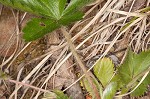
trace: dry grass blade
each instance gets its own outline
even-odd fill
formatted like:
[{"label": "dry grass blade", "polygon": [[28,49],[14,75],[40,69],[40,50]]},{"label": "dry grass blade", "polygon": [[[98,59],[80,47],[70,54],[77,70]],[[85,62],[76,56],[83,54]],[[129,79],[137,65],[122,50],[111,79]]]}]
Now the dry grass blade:
[{"label": "dry grass blade", "polygon": [[148,15],[149,14],[140,13],[132,12],[128,12],[117,10],[109,9],[108,11],[120,14],[125,15],[138,17],[143,17]]},{"label": "dry grass blade", "polygon": [[[43,64],[44,65],[51,55],[52,54],[48,55],[34,68],[22,81],[24,83],[35,73],[38,69],[42,68]],[[19,85],[18,88],[17,87],[11,95],[10,95],[9,99],[12,99],[13,95],[20,89],[22,85]]]}]

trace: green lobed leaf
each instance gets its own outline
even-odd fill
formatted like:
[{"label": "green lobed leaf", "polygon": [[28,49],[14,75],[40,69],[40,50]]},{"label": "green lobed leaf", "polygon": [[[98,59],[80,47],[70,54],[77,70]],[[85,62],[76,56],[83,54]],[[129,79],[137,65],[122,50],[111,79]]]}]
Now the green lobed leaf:
[{"label": "green lobed leaf", "polygon": [[142,52],[140,54],[136,54],[129,50],[129,51],[123,64],[119,67],[118,72],[119,77],[120,75],[120,80],[125,84],[127,84],[131,81],[138,75],[144,71],[149,68],[150,64],[150,51]]},{"label": "green lobed leaf", "polygon": [[[84,7],[87,4],[94,0],[70,0],[72,1],[68,4],[67,5],[67,0],[0,0],[0,4],[1,3],[7,6],[8,6],[24,11],[29,12],[34,14],[39,15],[45,18],[46,19],[39,20],[41,19],[34,19],[29,22],[23,31],[25,33],[23,37],[25,40],[26,41],[30,41],[35,40],[56,29],[60,27],[62,26],[60,25],[67,25],[71,23],[79,20],[82,19],[82,18],[84,14],[81,11],[80,13],[80,8]],[[39,22],[46,24],[46,26],[41,26],[40,27]]]},{"label": "green lobed leaf", "polygon": [[113,97],[114,97],[117,90],[117,82],[112,82],[108,84],[105,89],[103,93],[102,99],[113,99]]},{"label": "green lobed leaf", "polygon": [[82,18],[83,14],[84,13],[77,12],[79,13],[76,13],[72,15],[64,17],[60,20],[58,21],[46,18],[41,18],[43,19],[39,18],[34,18],[26,24],[25,28],[23,30],[24,34],[23,37],[25,40],[26,41],[30,41],[35,40],[45,35],[46,34],[51,32],[58,28],[59,28],[63,25],[67,25],[71,23],[72,22],[73,22]]},{"label": "green lobed leaf", "polygon": [[113,75],[114,69],[114,65],[112,61],[108,58],[104,58],[102,59],[98,62],[97,63],[94,67],[94,69],[93,67],[94,73],[96,76],[100,81],[105,88],[106,86],[110,81]]},{"label": "green lobed leaf", "polygon": [[[150,51],[148,50],[149,51],[144,51],[138,54],[136,54],[130,50],[129,50],[125,60],[123,64],[119,67],[117,76],[118,80],[118,82],[122,82],[120,83],[119,83],[121,87],[118,88],[122,88],[121,92],[124,93],[123,90],[123,89],[127,89],[126,90],[127,93],[128,91],[133,89],[138,83],[141,79],[142,73],[143,73],[149,68],[150,64]],[[149,85],[150,83],[150,76],[149,74],[146,78],[141,84],[131,95],[134,96],[140,96],[144,94],[147,90],[148,83]]]}]

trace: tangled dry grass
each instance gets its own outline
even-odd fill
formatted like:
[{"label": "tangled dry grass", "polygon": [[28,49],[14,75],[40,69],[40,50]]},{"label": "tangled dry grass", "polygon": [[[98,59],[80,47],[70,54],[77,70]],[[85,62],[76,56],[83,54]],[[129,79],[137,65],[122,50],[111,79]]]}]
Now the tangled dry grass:
[{"label": "tangled dry grass", "polygon": [[[80,72],[80,69],[74,60],[72,54],[68,49],[68,45],[62,35],[61,31],[59,30],[54,31],[54,33],[49,34],[39,40],[27,43],[24,42],[21,37],[22,34],[21,29],[29,19],[35,16],[4,7],[1,6],[1,10],[0,35],[0,43],[1,69],[8,73],[14,81],[14,83],[7,81],[1,81],[0,89],[5,91],[0,92],[1,99],[5,98],[14,99],[41,99],[43,91],[52,90],[56,88],[61,90],[65,90],[67,94],[71,95],[75,99],[79,98],[80,99],[84,98],[85,93],[83,93],[78,81],[83,77],[82,74],[77,78],[77,72]],[[99,55],[98,59],[108,55],[115,55],[118,59],[119,63],[122,63],[126,54],[127,48],[131,48],[134,52],[138,53],[142,51],[150,49],[150,11],[143,13],[140,12],[145,8],[150,6],[150,0],[97,0],[96,2],[89,5],[83,9],[85,13],[84,18],[80,21],[73,24],[67,27],[67,32],[69,32],[72,38],[72,41],[76,47],[76,51],[78,52],[80,59],[85,63],[85,67],[91,70],[96,62],[97,61],[92,58]],[[86,63],[89,62],[93,64]]]}]

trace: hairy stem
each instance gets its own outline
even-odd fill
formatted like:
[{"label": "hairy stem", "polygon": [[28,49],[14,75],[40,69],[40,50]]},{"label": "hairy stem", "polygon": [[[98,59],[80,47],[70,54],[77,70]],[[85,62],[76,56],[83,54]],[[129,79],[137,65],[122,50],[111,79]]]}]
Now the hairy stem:
[{"label": "hairy stem", "polygon": [[78,54],[77,55],[76,49],[74,45],[71,40],[71,38],[68,32],[67,32],[65,27],[63,27],[61,29],[64,36],[65,36],[65,40],[66,39],[72,53],[80,67],[85,74],[85,76],[93,89],[94,92],[96,96],[96,99],[100,99],[100,97],[97,89],[93,82],[86,69]]}]

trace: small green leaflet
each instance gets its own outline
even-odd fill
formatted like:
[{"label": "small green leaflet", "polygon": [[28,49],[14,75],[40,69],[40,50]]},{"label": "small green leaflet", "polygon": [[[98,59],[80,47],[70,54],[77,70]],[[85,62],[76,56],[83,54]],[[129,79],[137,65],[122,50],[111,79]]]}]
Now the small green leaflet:
[{"label": "small green leaflet", "polygon": [[[24,33],[23,37],[25,40],[26,41],[31,41],[39,38],[50,32],[51,32],[56,29],[61,27],[61,26],[70,24],[71,23],[79,20],[83,18],[84,13],[81,12],[80,9],[90,2],[95,1],[93,0],[71,0],[69,4],[68,5],[67,0],[0,0],[0,4],[1,3],[7,6],[8,6],[24,11],[29,12],[42,17],[42,19],[38,18],[34,19],[30,21],[29,22],[23,31]],[[39,25],[42,23],[43,23],[43,26]]]},{"label": "small green leaflet", "polygon": [[107,85],[103,93],[102,99],[113,99],[113,97],[114,97],[117,90],[117,82],[110,82],[108,85],[108,87]]},{"label": "small green leaflet", "polygon": [[97,62],[97,63],[94,67],[94,73],[96,76],[100,81],[105,88],[106,86],[109,82],[110,82],[113,75],[114,69],[114,65],[112,61],[108,58],[102,58],[101,60]]}]

